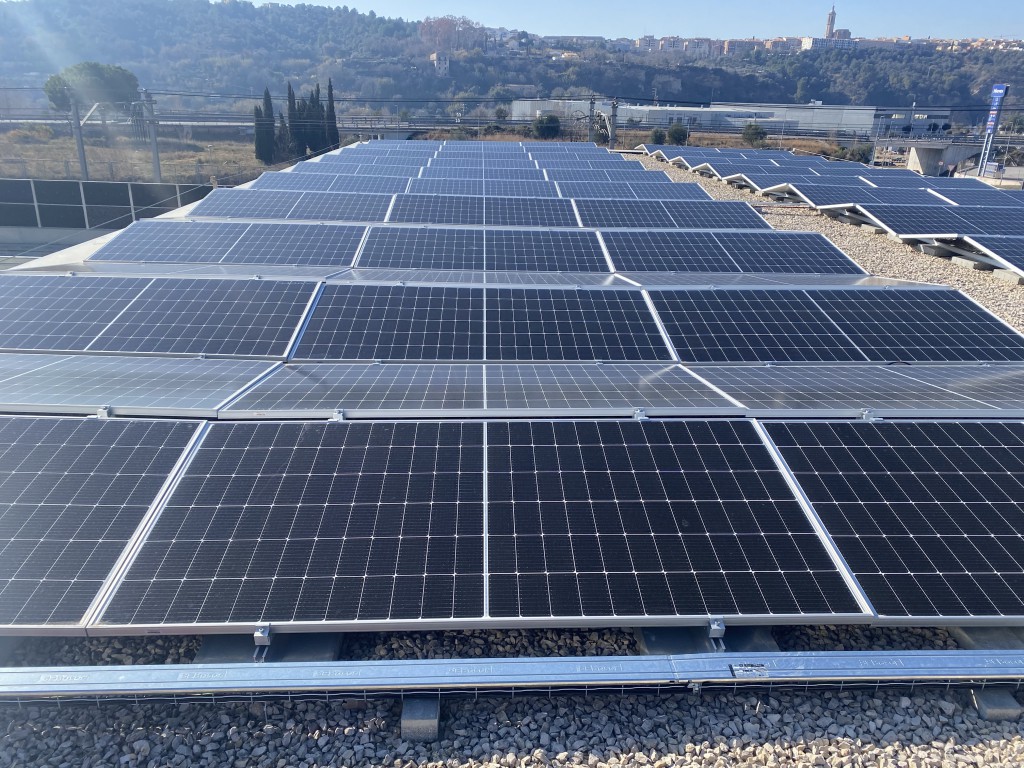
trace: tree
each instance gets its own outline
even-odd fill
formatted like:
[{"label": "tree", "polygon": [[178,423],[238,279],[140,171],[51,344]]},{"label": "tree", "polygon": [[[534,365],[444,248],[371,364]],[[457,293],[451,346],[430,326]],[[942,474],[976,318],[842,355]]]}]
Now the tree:
[{"label": "tree", "polygon": [[673,123],[669,128],[667,132],[667,140],[669,144],[676,145],[685,145],[688,139],[688,128],[681,123]]},{"label": "tree", "polygon": [[340,145],[340,138],[337,125],[337,119],[334,104],[334,94],[332,81],[329,77],[327,93],[326,118],[326,135],[328,147],[332,149],[337,149]]},{"label": "tree", "polygon": [[129,111],[131,103],[139,100],[139,85],[137,77],[131,72],[119,66],[102,64],[95,62],[83,62],[67,68],[48,78],[44,85],[44,90],[53,108],[62,111],[70,110],[72,96],[81,104],[102,103],[116,105],[123,111]]},{"label": "tree", "polygon": [[742,132],[742,137],[745,143],[752,147],[758,147],[763,143],[767,136],[767,132],[764,127],[755,122],[750,122],[744,128]]},{"label": "tree", "polygon": [[536,119],[533,124],[533,131],[536,137],[542,139],[555,139],[559,134],[561,129],[559,118],[554,115],[544,115]]},{"label": "tree", "polygon": [[649,138],[649,143],[653,145],[664,145],[666,141],[666,132],[660,128],[654,128],[651,132]]},{"label": "tree", "polygon": [[274,112],[269,88],[265,88],[262,107],[258,106],[254,107],[254,134],[255,154],[256,158],[266,165],[272,165],[276,158],[276,151],[274,129]]},{"label": "tree", "polygon": [[278,119],[277,132],[275,138],[275,156],[280,161],[285,161],[290,159],[290,154],[291,140],[289,130],[283,112],[278,112]]},{"label": "tree", "polygon": [[496,121],[501,122],[505,121],[509,116],[509,110],[502,106],[497,106],[494,111],[494,116]]}]

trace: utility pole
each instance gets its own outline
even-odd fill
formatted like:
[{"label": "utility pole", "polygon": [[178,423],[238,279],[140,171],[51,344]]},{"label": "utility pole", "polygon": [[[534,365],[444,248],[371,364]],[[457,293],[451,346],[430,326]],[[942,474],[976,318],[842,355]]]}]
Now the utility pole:
[{"label": "utility pole", "polygon": [[611,114],[608,122],[609,144],[609,150],[614,150],[616,141],[616,130],[618,103],[617,98],[613,98],[611,106]]},{"label": "utility pole", "polygon": [[71,92],[70,88],[66,87],[65,91],[68,95],[70,99],[72,114],[72,128],[75,139],[82,179],[88,182],[89,176],[87,162],[86,158],[78,103],[75,94]]},{"label": "utility pole", "polygon": [[152,172],[154,182],[161,183],[162,179],[158,144],[157,139],[157,122],[155,116],[155,103],[150,93],[145,88],[140,88],[139,91],[142,97],[144,110],[149,129],[152,160]]},{"label": "utility pole", "polygon": [[595,97],[592,95],[590,99],[589,106],[588,138],[588,142],[593,143],[595,139],[594,132],[595,108]]}]

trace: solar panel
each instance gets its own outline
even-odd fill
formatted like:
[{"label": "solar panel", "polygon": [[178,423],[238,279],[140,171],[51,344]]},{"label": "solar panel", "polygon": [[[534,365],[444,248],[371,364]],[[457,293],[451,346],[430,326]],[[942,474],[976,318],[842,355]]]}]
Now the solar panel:
[{"label": "solar panel", "polygon": [[82,350],[126,309],[147,284],[147,280],[124,278],[77,278],[41,276],[21,276],[17,277],[0,277],[0,348],[31,350]]},{"label": "solar panel", "polygon": [[627,290],[570,290],[495,288],[486,290],[486,357],[492,360],[669,360],[671,357],[640,292]]},{"label": "solar panel", "polygon": [[653,291],[650,295],[674,346],[683,361],[706,362],[809,362],[860,361],[866,358],[804,292],[791,290],[726,290]]},{"label": "solar panel", "polygon": [[858,613],[860,609],[751,425],[746,422],[621,422],[522,422],[488,425],[488,524],[490,613],[500,617],[582,617],[705,616]]},{"label": "solar panel", "polygon": [[383,222],[392,201],[392,195],[368,194],[305,192],[285,218],[321,221],[370,222]]},{"label": "solar panel", "polygon": [[414,179],[410,182],[408,192],[418,194],[443,195],[457,195],[484,196],[484,182],[482,177],[473,179],[461,178],[424,178]]},{"label": "solar panel", "polygon": [[121,231],[89,257],[92,261],[184,262],[219,262],[250,225],[241,223],[163,221],[159,220],[140,220]]},{"label": "solar panel", "polygon": [[337,175],[341,172],[347,175],[376,177],[380,178],[389,177],[409,180],[419,176],[422,169],[422,165],[385,166],[375,164],[373,158],[367,157],[363,164],[353,164],[300,163],[294,167],[292,173],[309,174],[324,174]]},{"label": "solar panel", "polygon": [[396,196],[394,205],[388,218],[388,222],[447,224],[484,224],[484,202],[482,198],[465,196],[417,195],[401,194]]},{"label": "solar panel", "polygon": [[486,265],[488,269],[510,271],[609,272],[608,264],[595,234],[591,232],[564,230],[541,231],[532,230],[495,229],[486,231]]},{"label": "solar panel", "polygon": [[154,282],[117,316],[87,348],[92,351],[255,356],[284,356],[313,292],[313,284],[301,281],[280,281],[173,279],[168,278]]},{"label": "solar panel", "polygon": [[[366,228],[360,226],[309,224],[286,224],[252,223],[220,261],[225,264],[239,264],[329,266],[350,266]],[[198,222],[189,226],[199,226]]]},{"label": "solar panel", "polygon": [[576,205],[583,227],[640,228],[676,228],[676,221],[664,208],[661,203],[649,201],[597,200],[577,200]]},{"label": "solar panel", "polygon": [[345,175],[335,177],[330,186],[329,192],[362,193],[374,193],[390,195],[407,191],[409,183],[405,178],[382,176],[351,176]]},{"label": "solar panel", "polygon": [[280,412],[312,418],[330,416],[340,409],[346,412],[365,410],[451,410],[480,409],[484,407],[482,365],[386,364],[361,364],[325,363],[321,364],[301,364],[282,367],[229,405],[225,414],[240,416]]},{"label": "solar panel", "polygon": [[483,360],[483,291],[479,289],[415,286],[327,285],[324,290],[301,337],[294,356],[299,359],[398,360]]},{"label": "solar panel", "polygon": [[951,189],[937,189],[931,194],[941,200],[947,200],[958,205],[992,207],[1024,207],[1024,201],[998,189],[963,189],[953,188]]},{"label": "solar panel", "polygon": [[958,292],[949,290],[867,289],[854,291],[834,290],[816,290],[808,292],[815,302],[842,331],[870,360],[881,361],[907,360],[924,361],[974,361],[991,360],[1018,361],[1024,359],[1024,338]]},{"label": "solar panel", "polygon": [[545,227],[579,227],[571,201],[558,199],[509,198],[487,198],[484,208],[484,221],[487,225],[496,226]]},{"label": "solar panel", "polygon": [[488,197],[502,197],[559,198],[558,190],[555,184],[549,181],[521,180],[498,178],[492,178],[485,181],[485,192]]},{"label": "solar panel", "polygon": [[475,270],[484,268],[484,234],[482,230],[445,228],[395,227],[372,227],[360,255],[359,263],[361,267],[394,268]]},{"label": "solar panel", "polygon": [[414,423],[216,424],[210,430],[103,615],[103,624],[157,625],[202,623],[361,622],[478,617],[483,615],[483,428],[481,424]]},{"label": "solar panel", "polygon": [[688,374],[678,365],[634,363],[578,364],[549,364],[493,364],[486,367],[486,401],[489,408],[500,409],[556,410],[583,409],[686,408],[709,410],[735,409],[733,404]]},{"label": "solar panel", "polygon": [[[866,409],[882,414],[927,410],[958,412],[991,410],[995,407],[957,388],[969,378],[961,366],[911,366],[906,372],[891,367],[859,365],[831,366],[696,366],[694,372],[751,409],[770,411],[844,411],[855,415]],[[1012,407],[1024,406],[1024,378],[1018,369],[1007,389],[1016,385],[1018,398]],[[934,375],[934,385],[926,380]]]},{"label": "solar panel", "polygon": [[876,203],[910,205],[944,205],[948,204],[926,190],[905,188],[893,189],[876,189],[860,183],[856,184],[852,182],[846,185],[832,184],[809,184],[801,182],[793,185],[798,195],[813,206],[817,207]]},{"label": "solar panel", "polygon": [[720,231],[714,233],[714,237],[743,271],[752,272],[841,274],[865,274],[863,270],[826,238],[818,233],[780,232],[775,231],[741,232]]},{"label": "solar panel", "polygon": [[766,423],[766,427],[877,612],[882,616],[1021,616],[1024,612],[1024,550],[1021,546],[1022,504],[1024,497],[1024,427],[1018,423]]},{"label": "solar panel", "polygon": [[197,424],[185,422],[0,417],[0,618],[0,626],[79,624],[195,431]]},{"label": "solar panel", "polygon": [[623,230],[603,232],[602,236],[616,269],[623,271],[675,271],[736,272],[740,269],[711,232],[647,231],[637,231]]},{"label": "solar panel", "polygon": [[638,199],[647,200],[710,200],[711,196],[701,188],[699,184],[691,183],[655,184],[644,183],[642,184],[629,184],[631,191]]},{"label": "solar panel", "polygon": [[747,203],[735,201],[667,201],[654,204],[664,206],[676,226],[686,229],[771,229],[770,225]]},{"label": "solar panel", "polygon": [[272,366],[269,362],[207,359],[209,360],[80,355],[62,356],[31,354],[2,354],[0,358],[0,402],[5,410],[31,410],[35,412],[82,413],[95,414],[100,407],[110,407],[119,415],[132,414],[167,415],[159,412],[175,411],[186,415],[213,416],[215,407]]},{"label": "solar panel", "polygon": [[556,182],[621,183],[673,183],[665,172],[650,172],[640,175],[634,173],[610,170],[582,170],[560,169],[547,169],[546,174],[548,179]]},{"label": "solar panel", "polygon": [[998,259],[1007,266],[1017,270],[1024,270],[1024,237],[1008,237],[976,235],[965,238],[965,242],[975,247],[983,253]]},{"label": "solar panel", "polygon": [[1024,236],[1024,216],[1016,207],[994,208],[961,205],[953,208],[957,216],[967,222],[967,226],[963,231],[970,234],[1001,235],[1018,237]]},{"label": "solar panel", "polygon": [[231,189],[215,189],[191,210],[191,215],[198,217],[258,219],[285,219],[304,193],[292,191]]},{"label": "solar panel", "polygon": [[[264,173],[249,186],[250,189],[269,190],[315,191],[329,191],[336,178],[328,174],[296,173],[283,173],[270,172]],[[348,178],[361,180],[365,177],[352,176]]]}]

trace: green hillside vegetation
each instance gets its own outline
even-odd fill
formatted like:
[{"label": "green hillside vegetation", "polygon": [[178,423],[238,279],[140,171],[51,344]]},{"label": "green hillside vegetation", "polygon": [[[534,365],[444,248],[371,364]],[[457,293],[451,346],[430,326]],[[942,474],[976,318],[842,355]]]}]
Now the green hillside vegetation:
[{"label": "green hillside vegetation", "polygon": [[[649,98],[655,90],[663,102],[745,101],[799,103],[819,99],[828,103],[890,105],[982,105],[993,82],[1010,82],[1012,94],[1024,94],[1024,53],[939,53],[918,45],[903,51],[827,51],[785,55],[760,51],[747,58],[682,63],[667,56],[615,52],[596,48],[580,50],[578,59],[555,58],[534,38],[519,55],[510,55],[478,25],[466,20],[435,20],[433,24],[379,17],[344,7],[256,5],[234,0],[212,3],[202,0],[89,0],[24,0],[0,3],[0,84],[21,86],[39,84],[61,69],[85,60],[113,64],[129,69],[149,89],[261,95],[267,83],[277,99],[290,81],[299,92],[332,77],[337,97],[366,99],[369,107],[398,98],[432,99],[486,97],[513,99],[513,85],[531,85],[539,96],[560,97],[599,94],[624,98]],[[440,45],[451,55],[450,77],[437,76],[427,56]]]}]

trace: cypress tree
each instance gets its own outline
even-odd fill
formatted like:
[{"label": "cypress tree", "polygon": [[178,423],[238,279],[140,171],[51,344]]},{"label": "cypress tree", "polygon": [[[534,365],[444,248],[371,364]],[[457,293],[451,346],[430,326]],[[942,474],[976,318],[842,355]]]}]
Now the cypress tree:
[{"label": "cypress tree", "polygon": [[263,108],[259,106],[254,107],[254,128],[255,154],[257,158],[266,165],[272,165],[275,160],[275,148],[273,108],[269,89],[265,89]]},{"label": "cypress tree", "polygon": [[279,160],[286,160],[289,158],[290,146],[290,136],[288,128],[283,112],[279,111],[278,120],[277,133],[275,139],[275,157]]},{"label": "cypress tree", "polygon": [[334,95],[332,81],[329,77],[327,93],[326,118],[326,138],[327,144],[330,149],[336,149],[340,144],[340,138],[338,129],[334,103]]},{"label": "cypress tree", "polygon": [[300,123],[299,108],[294,91],[289,81],[287,93],[288,105],[287,120],[289,131],[289,143],[288,154],[290,159],[297,159],[305,154],[305,146],[302,139],[303,134],[302,127]]}]

